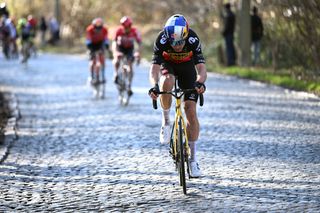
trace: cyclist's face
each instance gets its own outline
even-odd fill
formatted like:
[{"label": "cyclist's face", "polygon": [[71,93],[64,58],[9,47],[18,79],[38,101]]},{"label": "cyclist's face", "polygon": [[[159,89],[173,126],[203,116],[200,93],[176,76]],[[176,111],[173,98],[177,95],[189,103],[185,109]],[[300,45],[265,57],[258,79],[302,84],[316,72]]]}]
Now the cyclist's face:
[{"label": "cyclist's face", "polygon": [[175,50],[173,51],[180,52],[182,51],[185,44],[185,41],[183,44],[179,45],[174,45],[176,46],[171,45],[171,47]]},{"label": "cyclist's face", "polygon": [[127,26],[129,27],[124,27],[125,32],[126,34],[130,33],[131,29],[131,26]]}]

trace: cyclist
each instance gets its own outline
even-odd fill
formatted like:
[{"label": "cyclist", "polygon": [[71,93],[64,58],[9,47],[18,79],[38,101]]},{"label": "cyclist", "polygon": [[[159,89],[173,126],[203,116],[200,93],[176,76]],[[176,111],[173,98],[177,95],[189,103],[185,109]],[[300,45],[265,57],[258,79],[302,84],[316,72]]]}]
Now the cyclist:
[{"label": "cyclist", "polygon": [[[117,29],[115,35],[113,39],[114,41],[112,45],[112,47],[114,58],[113,62],[114,66],[114,81],[117,85],[118,81],[118,70],[120,65],[120,61],[122,57],[127,57],[129,65],[129,89],[128,93],[130,97],[133,94],[131,89],[131,85],[133,76],[133,71],[132,66],[135,56],[137,59],[139,63],[140,58],[141,46],[141,37],[138,31],[135,27],[132,27],[133,23],[131,18],[127,16],[123,16],[120,21],[121,25]],[[138,44],[138,48],[136,52],[134,54],[134,42],[135,40]]]},{"label": "cyclist", "polygon": [[90,52],[90,65],[91,79],[91,83],[97,83],[93,81],[99,80],[95,78],[94,77],[94,58],[95,54],[97,51],[101,51],[102,56],[103,60],[101,60],[102,64],[102,83],[106,82],[105,81],[105,76],[104,72],[105,62],[104,50],[106,49],[110,52],[109,47],[108,30],[104,25],[102,18],[94,18],[92,22],[86,29],[86,43],[87,47]]},{"label": "cyclist", "polygon": [[[179,14],[175,14],[168,19],[163,29],[159,34],[154,44],[154,51],[151,68],[150,69],[150,81],[153,86],[149,91],[149,94],[152,99],[156,100],[158,96],[157,93],[159,90],[164,91],[169,91],[173,89],[174,81],[174,76],[177,76],[179,87],[183,89],[191,89],[195,88],[197,92],[185,94],[184,101],[184,109],[186,114],[187,126],[187,133],[191,152],[190,167],[190,177],[197,177],[202,176],[196,156],[196,144],[199,134],[199,124],[196,112],[196,103],[198,98],[198,94],[204,93],[206,87],[204,84],[207,76],[206,71],[205,60],[202,53],[200,40],[195,32],[188,27],[188,23],[184,16]],[[162,124],[160,134],[160,143],[169,143],[171,130],[170,119],[171,95],[161,95],[160,99],[163,110],[162,115]]]}]

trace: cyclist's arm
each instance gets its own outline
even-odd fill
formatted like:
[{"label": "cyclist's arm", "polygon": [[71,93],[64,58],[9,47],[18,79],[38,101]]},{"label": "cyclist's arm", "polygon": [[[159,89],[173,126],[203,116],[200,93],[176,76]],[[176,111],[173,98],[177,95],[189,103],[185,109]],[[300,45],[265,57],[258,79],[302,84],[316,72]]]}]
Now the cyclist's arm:
[{"label": "cyclist's arm", "polygon": [[158,84],[159,80],[160,72],[160,65],[158,64],[152,64],[150,70],[149,74],[149,78],[151,85],[155,85]]},{"label": "cyclist's arm", "polygon": [[150,70],[150,75],[149,77],[151,85],[156,85],[159,81],[160,77],[161,65],[164,61],[163,56],[162,58],[163,47],[160,41],[162,37],[162,33],[159,33],[159,34],[154,44],[153,51],[152,64]]},{"label": "cyclist's arm", "polygon": [[195,80],[201,83],[204,83],[205,82],[207,78],[207,74],[206,67],[204,63],[200,63],[195,65],[197,70],[197,80]]}]

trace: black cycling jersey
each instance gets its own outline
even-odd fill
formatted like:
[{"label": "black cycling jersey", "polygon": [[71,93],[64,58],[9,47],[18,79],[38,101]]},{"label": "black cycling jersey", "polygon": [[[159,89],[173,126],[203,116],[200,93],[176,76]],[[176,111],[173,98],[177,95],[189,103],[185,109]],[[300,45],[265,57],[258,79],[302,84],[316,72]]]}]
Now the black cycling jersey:
[{"label": "black cycling jersey", "polygon": [[[185,89],[190,89],[194,88],[195,80],[196,82],[197,73],[195,65],[201,63],[206,63],[202,53],[200,40],[196,34],[193,30],[189,29],[189,33],[184,46],[181,52],[175,52],[166,38],[163,31],[160,32],[154,45],[154,51],[152,63],[161,65],[161,69],[162,75],[171,74],[178,78],[178,84],[180,88]],[[183,100],[191,100],[197,102],[198,96],[199,95],[195,92],[191,93],[186,93]]]},{"label": "black cycling jersey", "polygon": [[154,52],[152,62],[153,64],[157,64],[161,65],[165,62],[171,62],[175,64],[178,64],[183,63],[189,61],[193,58],[194,64],[205,63],[205,60],[202,53],[201,44],[199,39],[196,33],[191,29],[189,29],[189,33],[182,51],[180,52],[175,52],[173,48],[171,47],[170,43],[166,38],[164,34],[164,31],[161,31],[158,36],[154,45]]}]

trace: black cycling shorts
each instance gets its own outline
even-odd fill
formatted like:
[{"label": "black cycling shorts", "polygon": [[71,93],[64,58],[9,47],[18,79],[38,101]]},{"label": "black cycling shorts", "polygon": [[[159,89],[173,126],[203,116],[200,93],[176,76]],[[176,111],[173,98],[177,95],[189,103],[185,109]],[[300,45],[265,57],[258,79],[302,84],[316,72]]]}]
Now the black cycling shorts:
[{"label": "black cycling shorts", "polygon": [[[171,74],[177,77],[178,79],[178,86],[182,89],[195,89],[194,85],[196,80],[197,74],[196,68],[193,60],[190,60],[190,61],[179,64],[169,63],[171,62],[166,62],[161,64],[161,69],[162,75]],[[197,102],[198,98],[198,94],[197,92],[193,92],[191,93],[186,93],[184,97],[184,100],[191,100]]]},{"label": "black cycling shorts", "polygon": [[129,61],[133,62],[134,60],[134,48],[125,48],[121,46],[117,45],[117,50],[122,53],[124,54],[124,55],[127,59]]},{"label": "black cycling shorts", "polygon": [[91,60],[95,57],[95,53],[99,51],[103,51],[101,52],[104,53],[104,48],[103,43],[95,43],[97,44],[92,44],[91,48],[90,49],[90,60]]}]

